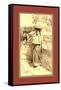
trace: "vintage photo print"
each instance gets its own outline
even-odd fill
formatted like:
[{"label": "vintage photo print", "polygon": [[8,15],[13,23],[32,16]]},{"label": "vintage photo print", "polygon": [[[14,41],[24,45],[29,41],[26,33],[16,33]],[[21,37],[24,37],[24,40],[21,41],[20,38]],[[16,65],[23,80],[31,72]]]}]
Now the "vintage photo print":
[{"label": "vintage photo print", "polygon": [[39,76],[43,77],[41,76],[52,76],[53,74],[53,33],[52,35],[53,29],[53,15],[51,14],[35,13],[19,13],[19,63],[20,61],[19,68],[19,76],[22,77],[28,77]]}]

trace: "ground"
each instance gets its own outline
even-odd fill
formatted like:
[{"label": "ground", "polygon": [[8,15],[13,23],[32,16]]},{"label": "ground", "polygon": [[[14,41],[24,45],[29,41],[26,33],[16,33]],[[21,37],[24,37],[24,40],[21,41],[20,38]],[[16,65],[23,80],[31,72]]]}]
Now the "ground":
[{"label": "ground", "polygon": [[[29,54],[29,48],[28,48],[28,45],[26,45],[26,48],[24,47],[24,45],[21,45],[21,48],[20,48],[20,76],[25,77],[25,76],[43,76],[43,75],[49,75],[49,76],[52,75],[52,71],[46,69],[47,66],[46,65],[44,65],[45,62],[43,62],[43,64],[44,66],[43,67],[42,66],[39,66],[35,68],[30,66],[27,61],[26,54],[27,53],[27,50]],[[44,56],[43,56],[43,59],[45,59],[48,60],[50,56],[48,58],[47,55],[49,55],[49,52],[48,51],[46,52],[44,49],[43,52],[44,54],[43,54]],[[47,53],[47,54],[46,53]]]}]

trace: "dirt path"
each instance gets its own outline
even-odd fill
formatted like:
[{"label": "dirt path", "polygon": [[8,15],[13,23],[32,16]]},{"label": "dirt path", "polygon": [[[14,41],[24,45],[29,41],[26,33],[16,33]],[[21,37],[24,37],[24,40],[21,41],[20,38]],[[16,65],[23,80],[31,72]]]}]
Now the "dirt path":
[{"label": "dirt path", "polygon": [[[20,49],[20,76],[34,76],[39,75],[37,76],[42,75],[40,76],[45,75],[52,75],[52,72],[47,70],[45,69],[47,68],[43,68],[42,66],[35,67],[37,68],[30,67],[27,61],[27,59],[26,54],[28,50],[29,52],[29,49],[27,45],[26,48],[22,45]],[[44,50],[43,51],[44,55],[46,55],[46,53],[49,55],[49,52],[47,52]],[[47,58],[45,57],[43,56],[43,58]]]}]

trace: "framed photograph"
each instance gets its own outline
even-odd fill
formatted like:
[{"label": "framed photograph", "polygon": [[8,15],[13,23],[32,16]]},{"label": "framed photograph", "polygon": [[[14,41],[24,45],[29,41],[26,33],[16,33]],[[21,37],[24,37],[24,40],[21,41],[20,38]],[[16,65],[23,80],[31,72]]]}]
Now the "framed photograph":
[{"label": "framed photograph", "polygon": [[46,6],[28,5],[22,5],[13,4],[9,5],[9,38],[8,40],[9,44],[8,65],[8,84],[13,86],[14,85],[19,85],[38,84],[55,83],[59,83],[59,7],[50,6]]}]

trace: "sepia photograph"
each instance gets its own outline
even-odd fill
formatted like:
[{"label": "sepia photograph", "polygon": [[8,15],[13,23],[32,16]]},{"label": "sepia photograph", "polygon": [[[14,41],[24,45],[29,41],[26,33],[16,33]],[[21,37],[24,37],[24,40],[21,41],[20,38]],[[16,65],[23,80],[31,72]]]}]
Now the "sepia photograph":
[{"label": "sepia photograph", "polygon": [[20,71],[19,76],[22,77],[38,76],[45,76],[43,75],[49,76],[53,75],[53,33],[52,35],[53,29],[53,15],[51,14],[44,14],[40,13],[42,14],[37,13],[39,14],[33,13],[20,13],[19,16],[19,49],[20,65]]}]

